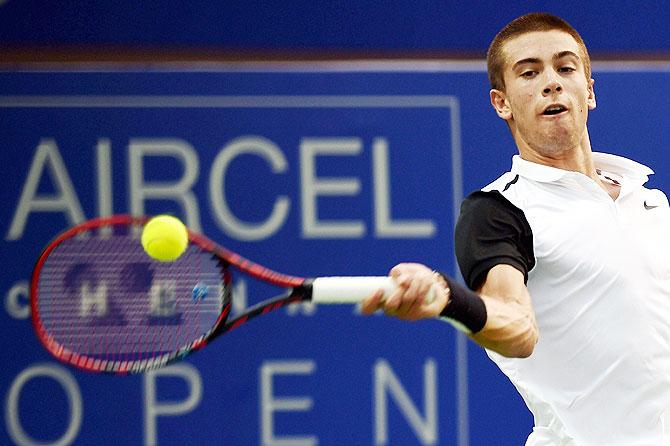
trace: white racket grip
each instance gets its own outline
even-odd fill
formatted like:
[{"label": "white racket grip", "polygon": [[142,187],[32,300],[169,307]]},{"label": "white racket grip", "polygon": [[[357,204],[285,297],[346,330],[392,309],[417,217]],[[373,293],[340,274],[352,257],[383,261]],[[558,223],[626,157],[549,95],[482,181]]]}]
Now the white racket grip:
[{"label": "white racket grip", "polygon": [[[384,299],[388,298],[397,286],[394,279],[388,276],[335,276],[331,277],[322,277],[314,279],[312,283],[312,302],[319,304],[352,304],[359,303],[376,291],[380,289],[384,289]],[[424,304],[430,304],[434,299],[434,289],[431,288],[424,300]]]}]

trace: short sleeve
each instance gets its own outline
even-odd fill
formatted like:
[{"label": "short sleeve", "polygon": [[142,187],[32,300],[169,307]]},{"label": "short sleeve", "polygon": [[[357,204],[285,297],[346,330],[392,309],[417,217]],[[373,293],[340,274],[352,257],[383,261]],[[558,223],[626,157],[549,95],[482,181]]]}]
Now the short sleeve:
[{"label": "short sleeve", "polygon": [[474,290],[480,287],[490,269],[499,264],[507,264],[513,266],[524,274],[525,282],[528,278],[528,273],[535,265],[532,232],[523,212],[511,203],[498,191],[483,192],[478,191],[471,194],[463,201],[455,232],[455,247],[458,264],[467,285]]}]

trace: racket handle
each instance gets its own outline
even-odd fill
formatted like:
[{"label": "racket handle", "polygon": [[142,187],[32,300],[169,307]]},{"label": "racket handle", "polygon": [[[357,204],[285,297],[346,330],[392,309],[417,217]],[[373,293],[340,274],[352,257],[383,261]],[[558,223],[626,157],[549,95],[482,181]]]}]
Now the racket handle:
[{"label": "racket handle", "polygon": [[[345,276],[341,277],[322,277],[314,279],[312,283],[312,302],[319,304],[348,304],[359,303],[376,291],[380,289],[384,289],[384,299],[388,298],[396,288],[395,280],[388,276]],[[430,304],[434,299],[434,290],[432,287],[424,298],[425,304]]]}]

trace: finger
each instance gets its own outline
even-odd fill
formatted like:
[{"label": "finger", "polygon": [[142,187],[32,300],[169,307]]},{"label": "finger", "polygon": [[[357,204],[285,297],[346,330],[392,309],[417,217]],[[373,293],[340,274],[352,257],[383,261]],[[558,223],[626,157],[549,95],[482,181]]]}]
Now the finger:
[{"label": "finger", "polygon": [[397,278],[401,275],[403,270],[404,270],[404,264],[399,264],[395,266],[389,271],[389,276],[397,280]]},{"label": "finger", "polygon": [[370,296],[365,299],[361,302],[361,310],[362,314],[367,315],[371,314],[378,310],[382,305],[382,300],[384,296],[384,289],[379,289]]},{"label": "finger", "polygon": [[402,298],[405,291],[403,287],[397,287],[386,299],[383,303],[384,311],[398,312],[397,311],[402,302]]},{"label": "finger", "polygon": [[396,277],[394,278],[397,287],[403,288],[403,290],[407,290],[410,286],[413,278],[412,275],[403,272]]},{"label": "finger", "polygon": [[419,318],[436,317],[440,314],[447,302],[449,293],[448,289],[436,281],[432,274],[428,279],[421,282],[421,286],[417,291],[421,296],[419,300],[421,305],[412,306],[408,311],[408,316]]},{"label": "finger", "polygon": [[425,296],[427,292],[425,286],[421,286],[411,299],[406,299],[398,310],[398,315],[406,320],[414,320],[426,317],[424,314]]},{"label": "finger", "polygon": [[409,284],[409,277],[403,274],[398,276],[394,278],[396,286],[394,290],[386,299],[384,303],[384,308],[391,310],[396,311],[401,304]]},{"label": "finger", "polygon": [[432,288],[434,294],[433,301],[422,306],[420,310],[424,315],[424,317],[435,317],[439,316],[444,309],[448,302],[449,298],[449,291],[444,289],[440,286],[436,286]]},{"label": "finger", "polygon": [[423,273],[421,276],[416,278],[408,289],[407,294],[411,295],[413,300],[412,307],[417,306],[421,306],[425,304],[427,299],[426,299],[432,288],[434,284],[432,276],[427,276]]},{"label": "finger", "polygon": [[435,298],[435,283],[431,276],[431,278],[424,282],[419,292],[421,296],[421,305],[423,306],[433,302]]},{"label": "finger", "polygon": [[414,276],[415,272],[411,265],[406,263],[401,263],[392,268],[389,274],[395,281],[398,284],[402,284],[406,285],[411,279]]},{"label": "finger", "polygon": [[423,305],[423,294],[420,288],[419,291],[414,293],[410,296],[406,297],[402,305],[399,307],[398,312],[403,314],[406,318],[410,319],[414,318],[417,313]]},{"label": "finger", "polygon": [[423,304],[423,299],[427,290],[432,283],[432,277],[427,280],[426,281],[426,277],[420,276],[416,276],[408,285],[406,295],[414,301],[418,301]]}]

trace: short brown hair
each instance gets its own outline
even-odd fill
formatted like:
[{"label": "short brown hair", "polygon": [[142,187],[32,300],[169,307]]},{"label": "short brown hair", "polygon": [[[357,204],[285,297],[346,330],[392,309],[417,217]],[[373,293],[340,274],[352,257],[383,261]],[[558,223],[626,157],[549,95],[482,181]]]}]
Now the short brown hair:
[{"label": "short brown hair", "polygon": [[503,74],[505,66],[505,58],[503,52],[504,45],[507,41],[520,35],[532,32],[557,30],[565,32],[573,37],[580,47],[584,62],[584,69],[587,80],[591,78],[590,58],[586,47],[583,40],[579,34],[572,26],[562,19],[556,16],[546,13],[529,13],[514,20],[506,25],[494,38],[487,52],[487,66],[489,79],[491,88],[504,91],[505,86]]}]

